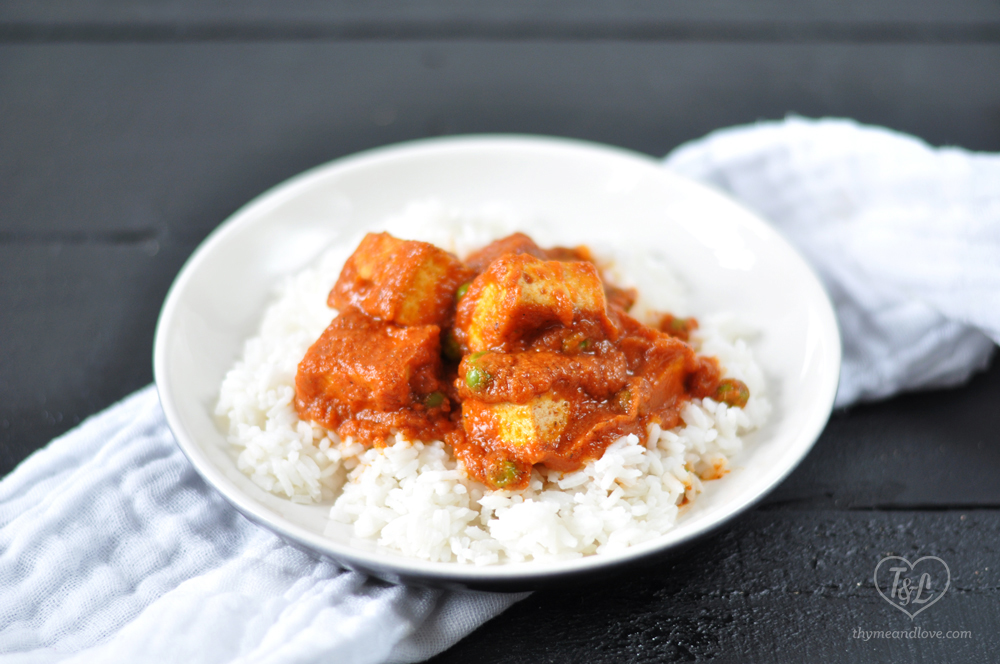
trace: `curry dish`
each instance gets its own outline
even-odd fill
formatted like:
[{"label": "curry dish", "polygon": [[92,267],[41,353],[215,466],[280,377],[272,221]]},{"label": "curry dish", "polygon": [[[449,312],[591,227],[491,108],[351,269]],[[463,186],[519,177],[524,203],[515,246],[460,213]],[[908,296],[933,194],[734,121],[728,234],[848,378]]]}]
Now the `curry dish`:
[{"label": "curry dish", "polygon": [[680,425],[680,410],[689,399],[710,397],[742,408],[750,395],[742,381],[723,379],[716,359],[697,355],[687,341],[697,322],[664,314],[656,327],[645,326],[628,314],[636,294],[606,282],[586,247],[543,249],[521,232],[497,241],[461,260],[429,243],[401,240],[383,233],[367,235],[346,263],[327,300],[340,313],[308,351],[297,369],[295,406],[299,416],[368,445],[382,446],[396,432],[411,440],[445,440],[471,476],[493,489],[525,489],[533,465],[540,464],[558,471],[572,471],[601,456],[609,445],[626,434],[643,435],[652,422],[666,429]]}]

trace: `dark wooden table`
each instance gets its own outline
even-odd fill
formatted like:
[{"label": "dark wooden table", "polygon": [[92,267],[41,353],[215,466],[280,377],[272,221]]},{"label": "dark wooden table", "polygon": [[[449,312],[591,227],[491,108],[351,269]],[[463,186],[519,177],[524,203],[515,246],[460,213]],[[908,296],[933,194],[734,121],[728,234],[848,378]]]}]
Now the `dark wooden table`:
[{"label": "dark wooden table", "polygon": [[[5,2],[0,13],[0,474],[76,423],[152,380],[150,360],[154,324],[167,288],[183,262],[207,233],[250,197],[310,166],[362,149],[423,136],[472,132],[516,132],[572,136],[615,144],[657,155],[717,128],[792,114],[844,116],[909,132],[934,143],[1000,152],[1000,5],[994,0],[925,0],[628,2],[381,2],[144,0]],[[787,661],[791,662],[996,661],[1000,647],[1000,366],[960,389],[911,395],[835,413],[817,446],[798,470],[758,508],[678,557],[612,580],[538,592],[437,658],[437,662]],[[939,603],[912,621],[877,596],[871,579],[876,562],[887,555],[941,557],[951,567],[952,587]],[[960,639],[857,639],[854,630],[910,630],[970,631]]]}]

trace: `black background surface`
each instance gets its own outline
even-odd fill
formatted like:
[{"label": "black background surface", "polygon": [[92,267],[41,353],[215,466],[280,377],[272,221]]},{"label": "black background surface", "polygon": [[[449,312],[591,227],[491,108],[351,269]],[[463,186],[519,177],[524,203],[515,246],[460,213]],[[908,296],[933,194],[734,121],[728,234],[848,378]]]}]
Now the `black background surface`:
[{"label": "black background surface", "polygon": [[[470,132],[513,132],[569,136],[610,143],[657,155],[721,127],[787,115],[843,116],[912,133],[934,144],[1000,152],[1000,5],[995,0],[832,2],[512,2],[494,5],[458,2],[148,2],[18,2],[0,7],[0,475],[68,428],[150,381],[154,324],[167,289],[185,259],[211,230],[251,197],[308,167],[366,148],[419,137]],[[916,394],[837,412],[804,464],[755,511],[676,558],[605,581],[537,592],[435,659],[439,662],[800,661],[994,661],[1000,647],[997,536],[1000,531],[1000,366],[957,390]],[[870,579],[880,557],[939,555],[951,568],[952,586],[941,602],[912,621],[879,598]],[[858,641],[852,629],[910,629],[915,625],[928,630],[971,630],[971,639]]]}]

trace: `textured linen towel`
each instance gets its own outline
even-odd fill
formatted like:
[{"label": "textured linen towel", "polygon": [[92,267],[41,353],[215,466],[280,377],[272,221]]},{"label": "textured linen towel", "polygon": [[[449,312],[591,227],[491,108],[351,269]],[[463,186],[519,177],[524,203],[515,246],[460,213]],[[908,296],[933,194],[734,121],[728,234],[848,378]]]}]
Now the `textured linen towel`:
[{"label": "textured linen towel", "polygon": [[419,661],[443,650],[524,595],[447,591],[389,585],[299,551],[241,516],[196,475],[168,430],[155,389],[148,387],[91,419],[27,459],[0,483],[0,660],[7,662],[164,662],[190,664],[227,662],[284,663]]},{"label": "textured linen towel", "polygon": [[665,161],[669,168],[723,190],[771,222],[807,258],[822,279],[837,311],[844,350],[837,406],[882,398],[905,390],[956,385],[987,365],[995,343],[1000,343],[1000,156],[950,148],[934,149],[913,136],[843,120],[790,119],[722,130],[674,150]]},{"label": "textured linen towel", "polygon": [[[304,553],[245,520],[200,480],[172,440],[154,390],[148,387],[79,426],[29,458],[0,483],[0,658],[5,662],[338,662],[417,662],[445,649],[522,596],[409,588],[378,582]],[[674,151],[666,166],[720,187],[773,221],[814,264],[834,298],[846,346],[838,404],[885,396],[904,389],[955,384],[986,364],[1000,328],[1000,158],[952,149],[935,150],[912,138],[848,122],[792,120],[722,131]]]}]

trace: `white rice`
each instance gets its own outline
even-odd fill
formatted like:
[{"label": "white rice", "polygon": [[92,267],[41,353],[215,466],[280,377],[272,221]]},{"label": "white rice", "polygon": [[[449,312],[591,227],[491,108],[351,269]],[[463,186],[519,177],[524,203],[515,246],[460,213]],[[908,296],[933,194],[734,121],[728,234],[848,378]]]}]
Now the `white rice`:
[{"label": "white rice", "polygon": [[[741,435],[762,425],[770,412],[763,376],[735,321],[724,316],[698,318],[701,326],[692,339],[701,354],[717,356],[727,375],[746,382],[751,398],[743,410],[707,399],[690,401],[681,413],[684,425],[668,431],[651,425],[644,440],[632,435],[621,438],[581,470],[567,474],[536,467],[527,491],[491,491],[466,477],[442,441],[402,441],[381,449],[368,449],[319,426],[299,420],[294,408],[294,379],[298,363],[335,314],[325,302],[343,264],[360,240],[360,236],[327,251],[314,266],[284,280],[264,316],[259,335],[247,341],[243,356],[224,379],[216,410],[238,455],[236,466],[262,488],[298,503],[331,502],[330,519],[352,524],[355,537],[407,555],[429,560],[481,564],[572,558],[615,551],[660,535],[675,524],[684,504],[694,500],[703,489],[703,480],[724,475],[732,457],[742,449]],[[461,255],[519,228],[518,219],[503,210],[458,211],[427,202],[416,203],[386,222],[385,229],[399,237],[429,241]],[[686,315],[684,303],[671,291],[666,305],[661,292],[654,308]],[[639,301],[634,311],[652,311],[649,301]],[[623,286],[627,276],[618,264],[615,276]],[[630,270],[645,269],[641,262],[629,260]]]}]

